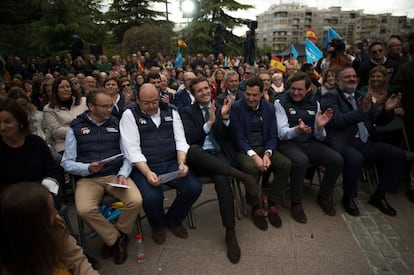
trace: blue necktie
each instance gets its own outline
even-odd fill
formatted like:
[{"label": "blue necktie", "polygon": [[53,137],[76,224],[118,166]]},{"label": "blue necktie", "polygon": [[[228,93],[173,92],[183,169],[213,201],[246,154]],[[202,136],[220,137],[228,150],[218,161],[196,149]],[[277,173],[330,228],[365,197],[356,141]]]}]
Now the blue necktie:
[{"label": "blue necktie", "polygon": [[[357,124],[359,135],[359,137],[363,143],[366,143],[368,139],[369,135],[368,131],[364,123],[365,122],[361,122],[357,123]],[[354,110],[357,109],[356,101],[355,100],[354,96],[350,95],[349,95],[348,99],[352,106]]]}]

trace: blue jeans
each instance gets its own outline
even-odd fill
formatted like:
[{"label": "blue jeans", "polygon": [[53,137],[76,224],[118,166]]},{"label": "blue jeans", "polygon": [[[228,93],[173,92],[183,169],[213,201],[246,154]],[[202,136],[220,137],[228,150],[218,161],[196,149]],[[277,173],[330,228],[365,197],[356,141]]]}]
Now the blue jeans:
[{"label": "blue jeans", "polygon": [[[200,180],[190,172],[189,172],[187,176],[156,186],[151,185],[143,174],[136,168],[134,168],[131,173],[131,177],[137,185],[141,193],[143,200],[143,208],[147,216],[149,222],[153,230],[159,230],[165,228],[167,224],[174,226],[181,224],[184,219],[187,215],[193,204],[198,198],[202,190],[202,184]],[[151,170],[158,175],[164,174],[178,170],[178,165],[175,160],[171,161],[149,164]],[[165,216],[164,215],[164,194],[165,188],[164,184],[176,190],[177,194],[175,199]]]}]

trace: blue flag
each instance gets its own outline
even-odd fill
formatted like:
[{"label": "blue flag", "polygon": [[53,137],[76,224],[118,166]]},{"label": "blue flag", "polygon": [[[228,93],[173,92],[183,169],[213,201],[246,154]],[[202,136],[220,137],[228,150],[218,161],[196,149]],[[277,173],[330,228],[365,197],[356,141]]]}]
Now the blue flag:
[{"label": "blue flag", "polygon": [[308,39],[306,39],[305,43],[306,61],[308,63],[313,63],[317,61],[324,56],[322,52],[313,42]]},{"label": "blue flag", "polygon": [[323,45],[325,49],[326,47],[327,46],[331,39],[342,39],[340,35],[333,30],[333,28],[329,27],[325,37],[323,41]]},{"label": "blue flag", "polygon": [[174,67],[176,68],[183,65],[182,55],[179,46],[176,53],[176,58]]},{"label": "blue flag", "polygon": [[291,46],[291,52],[294,59],[297,59],[298,55],[298,53],[293,44]]}]

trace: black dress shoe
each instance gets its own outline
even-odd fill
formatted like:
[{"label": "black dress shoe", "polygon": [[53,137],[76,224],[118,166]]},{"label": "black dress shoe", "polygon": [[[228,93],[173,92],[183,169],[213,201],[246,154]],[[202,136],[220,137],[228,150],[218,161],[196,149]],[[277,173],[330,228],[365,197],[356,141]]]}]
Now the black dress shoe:
[{"label": "black dress shoe", "polygon": [[252,210],[252,219],[254,224],[260,229],[264,231],[268,229],[268,224],[266,219],[264,210],[260,208],[257,208]]},{"label": "black dress shoe", "polygon": [[234,263],[234,264],[239,262],[241,256],[241,252],[237,239],[236,235],[234,230],[228,230],[225,238],[227,249],[227,256],[230,261],[230,262]]},{"label": "black dress shoe", "polygon": [[300,223],[307,223],[307,218],[305,214],[301,204],[292,204],[290,208],[290,213],[292,218],[296,221]]},{"label": "black dress shoe", "polygon": [[114,262],[117,264],[121,264],[125,262],[127,258],[127,248],[129,240],[128,235],[121,233],[113,247],[113,252]]},{"label": "black dress shoe", "polygon": [[384,196],[384,198],[377,198],[373,196],[371,196],[369,200],[369,204],[370,204],[377,208],[382,212],[390,216],[396,216],[396,210],[391,207],[386,200]]},{"label": "black dress shoe", "polygon": [[343,197],[341,201],[345,211],[350,215],[353,216],[359,216],[360,213],[358,208],[356,204],[353,199],[350,199]]},{"label": "black dress shoe", "polygon": [[414,190],[409,190],[411,189],[407,190],[407,194],[406,192],[407,197],[409,200],[410,201],[413,203],[414,203]]},{"label": "black dress shoe", "polygon": [[282,223],[280,216],[279,216],[277,211],[278,211],[277,207],[274,205],[270,205],[268,211],[268,217],[269,223],[273,225],[274,227],[279,228],[281,227]]}]

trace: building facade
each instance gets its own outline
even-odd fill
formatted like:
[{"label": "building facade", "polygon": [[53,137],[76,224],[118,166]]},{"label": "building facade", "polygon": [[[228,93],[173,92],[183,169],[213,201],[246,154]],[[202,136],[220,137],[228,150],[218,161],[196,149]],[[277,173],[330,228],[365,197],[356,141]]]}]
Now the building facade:
[{"label": "building facade", "polygon": [[390,13],[374,15],[370,14],[364,14],[362,10],[341,11],[341,7],[331,7],[327,9],[320,9],[298,4],[292,3],[288,4],[272,5],[269,10],[257,16],[258,27],[256,33],[257,45],[260,47],[271,46],[273,51],[281,51],[292,44],[304,44],[306,36],[306,31],[309,27],[314,30],[318,37],[317,45],[321,47],[324,36],[325,37],[328,27],[332,27],[345,41],[352,41],[357,38],[366,38],[386,40],[393,34],[404,35],[413,31],[412,19],[410,19],[405,16],[392,16]]}]

